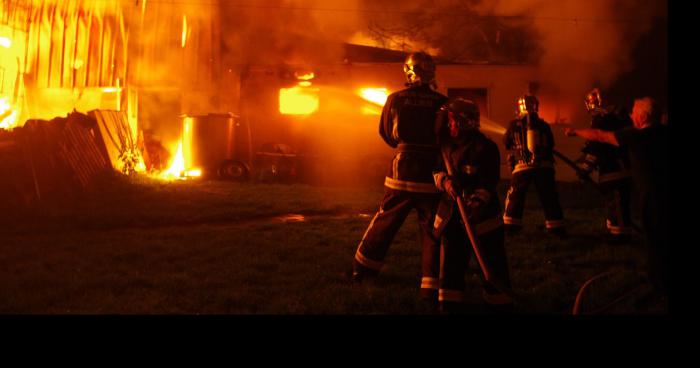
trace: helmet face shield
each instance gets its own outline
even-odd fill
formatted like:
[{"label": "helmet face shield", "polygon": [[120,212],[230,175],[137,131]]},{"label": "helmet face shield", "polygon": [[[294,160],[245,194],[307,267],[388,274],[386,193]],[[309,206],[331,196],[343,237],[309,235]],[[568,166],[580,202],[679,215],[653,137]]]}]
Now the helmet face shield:
[{"label": "helmet face shield", "polygon": [[403,66],[403,70],[405,74],[408,85],[433,84],[435,77],[435,65],[431,56],[424,52],[415,52],[408,56]]},{"label": "helmet face shield", "polygon": [[531,95],[524,95],[519,98],[517,102],[518,106],[517,114],[522,117],[534,113],[538,113],[539,106],[539,102],[535,96]]},{"label": "helmet face shield", "polygon": [[448,120],[450,135],[453,137],[457,137],[460,132],[471,130],[478,130],[480,126],[480,114],[478,106],[472,101],[461,98],[457,98],[447,104],[445,108],[448,113]]},{"label": "helmet face shield", "polygon": [[603,108],[602,107],[603,103],[600,91],[597,87],[588,93],[584,101],[587,111],[591,113],[595,112]]}]

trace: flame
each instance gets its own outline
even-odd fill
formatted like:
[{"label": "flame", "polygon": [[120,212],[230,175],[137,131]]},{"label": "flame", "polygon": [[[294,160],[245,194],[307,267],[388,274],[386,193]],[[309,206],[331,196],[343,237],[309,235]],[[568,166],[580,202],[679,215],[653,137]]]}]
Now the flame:
[{"label": "flame", "polygon": [[202,176],[202,170],[198,168],[186,169],[185,161],[183,153],[183,146],[181,140],[178,144],[178,148],[172,163],[169,168],[160,175],[160,179],[173,180],[177,179],[181,180],[185,180],[189,178],[200,177]]},{"label": "flame", "polygon": [[186,171],[185,172],[185,176],[188,177],[201,177],[202,175],[202,170],[200,169],[194,169]]},{"label": "flame", "polygon": [[186,169],[185,161],[183,153],[183,145],[181,140],[178,144],[177,151],[169,168],[160,175],[160,179],[173,180],[177,179],[181,180],[185,180],[189,178],[200,177],[202,176],[202,170],[198,168]]},{"label": "flame", "polygon": [[362,114],[367,115],[381,115],[381,109],[375,106],[363,106],[362,109]]},{"label": "flame", "polygon": [[319,99],[318,95],[319,89],[315,88],[297,86],[290,88],[281,88],[279,94],[279,112],[286,115],[308,115],[317,111],[319,107]]},{"label": "flame", "polygon": [[178,147],[176,153],[170,166],[166,171],[161,174],[161,177],[168,179],[178,179],[182,177],[185,170],[184,158],[183,153],[181,140],[178,144]]},{"label": "flame", "polygon": [[200,177],[202,176],[202,170],[199,168],[192,168],[192,144],[193,140],[192,133],[192,118],[187,117],[184,121],[183,126],[183,134],[178,143],[178,146],[172,162],[170,166],[167,170],[160,174],[159,178],[168,180],[172,180],[176,179],[185,180],[189,178]]},{"label": "flame", "polygon": [[181,40],[181,44],[182,48],[185,48],[186,43],[187,39],[188,28],[187,27],[187,19],[186,15],[183,15],[183,22]]},{"label": "flame", "polygon": [[308,81],[314,78],[315,76],[316,75],[312,72],[307,73],[303,74],[298,74],[300,73],[296,72],[294,73],[296,78],[303,81]]},{"label": "flame", "polygon": [[15,109],[10,105],[7,97],[0,97],[0,129],[8,129],[12,128],[16,126],[17,118],[18,113],[16,109]]},{"label": "flame", "polygon": [[400,51],[423,50],[434,56],[441,55],[441,50],[419,41],[410,38],[406,36],[399,36],[381,41],[373,37],[362,31],[358,31],[349,38],[347,42],[352,44]]},{"label": "flame", "polygon": [[377,105],[382,106],[385,104],[388,97],[388,92],[387,88],[361,88],[358,92],[362,98]]},{"label": "flame", "polygon": [[6,37],[0,37],[0,46],[4,47],[5,48],[10,48],[12,45],[12,40]]}]

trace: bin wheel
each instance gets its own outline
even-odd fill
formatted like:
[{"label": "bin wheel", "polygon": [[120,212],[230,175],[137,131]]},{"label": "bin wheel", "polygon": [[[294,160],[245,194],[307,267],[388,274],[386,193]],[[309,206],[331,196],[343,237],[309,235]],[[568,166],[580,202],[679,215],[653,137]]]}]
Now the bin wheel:
[{"label": "bin wheel", "polygon": [[240,182],[249,180],[250,175],[250,171],[248,167],[245,163],[239,161],[229,160],[225,160],[220,164],[218,171],[218,175],[220,179],[227,180],[236,181]]}]

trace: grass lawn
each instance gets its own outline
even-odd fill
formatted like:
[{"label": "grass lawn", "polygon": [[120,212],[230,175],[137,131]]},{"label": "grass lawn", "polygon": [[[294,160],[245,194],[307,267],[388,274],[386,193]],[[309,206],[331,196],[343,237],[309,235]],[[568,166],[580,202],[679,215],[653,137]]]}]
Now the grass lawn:
[{"label": "grass lawn", "polygon": [[[352,285],[345,277],[357,246],[383,194],[382,188],[319,188],[300,185],[243,184],[223,182],[159,182],[144,178],[124,178],[106,183],[76,199],[38,204],[28,208],[4,208],[0,217],[0,314],[432,314],[433,309],[419,301],[420,254],[416,216],[412,214],[394,241],[381,277],[373,284]],[[526,314],[570,314],[578,289],[587,279],[610,269],[615,273],[590,287],[583,303],[584,311],[596,310],[639,283],[638,273],[646,266],[640,238],[628,245],[605,244],[603,233],[604,218],[598,194],[582,184],[561,184],[560,195],[569,227],[570,238],[563,240],[548,235],[542,230],[543,216],[533,189],[528,200],[524,232],[508,238],[506,243],[514,288],[520,297],[516,312]],[[666,314],[665,302],[642,300],[643,291],[616,304],[604,313]],[[477,269],[468,277],[475,304],[479,301]],[[279,216],[291,214],[304,215],[283,218]]]}]

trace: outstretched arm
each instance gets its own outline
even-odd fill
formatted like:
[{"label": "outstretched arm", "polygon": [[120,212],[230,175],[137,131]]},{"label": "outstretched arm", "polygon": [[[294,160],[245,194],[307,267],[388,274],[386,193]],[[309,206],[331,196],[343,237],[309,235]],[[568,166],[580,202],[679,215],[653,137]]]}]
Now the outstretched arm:
[{"label": "outstretched arm", "polygon": [[567,136],[578,136],[590,141],[594,141],[606,143],[613,145],[618,146],[620,145],[615,136],[613,132],[604,131],[597,129],[574,129],[568,128],[564,131]]}]

